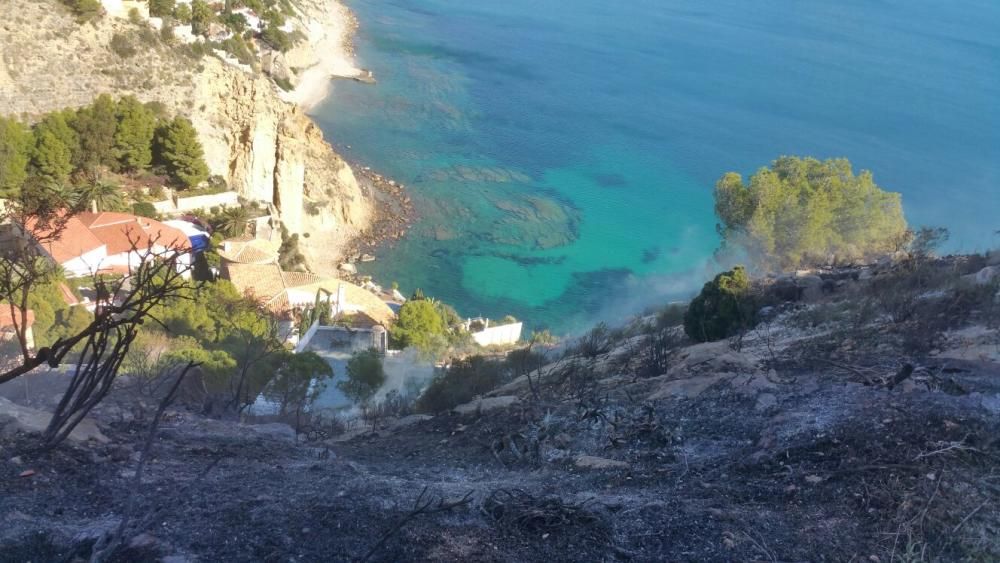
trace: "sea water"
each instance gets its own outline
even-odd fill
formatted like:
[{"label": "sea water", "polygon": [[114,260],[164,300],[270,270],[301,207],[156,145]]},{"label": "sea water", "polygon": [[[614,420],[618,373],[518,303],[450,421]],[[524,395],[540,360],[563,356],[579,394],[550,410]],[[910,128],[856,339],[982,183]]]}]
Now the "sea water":
[{"label": "sea water", "polygon": [[712,255],[718,244],[711,199],[714,182],[727,170],[749,174],[781,154],[849,158],[857,169],[871,169],[881,187],[902,193],[909,223],[950,228],[949,250],[981,250],[1000,243],[994,233],[1000,226],[1000,1],[984,0],[632,0],[628,2],[531,0],[356,0],[348,3],[359,19],[358,64],[376,72],[377,86],[336,80],[331,96],[313,112],[328,138],[351,160],[368,165],[406,184],[420,216],[407,238],[363,269],[385,285],[397,281],[405,293],[417,289],[456,306],[463,315],[516,316],[532,326],[571,332],[599,318],[617,318],[651,304],[689,296],[713,272]]}]

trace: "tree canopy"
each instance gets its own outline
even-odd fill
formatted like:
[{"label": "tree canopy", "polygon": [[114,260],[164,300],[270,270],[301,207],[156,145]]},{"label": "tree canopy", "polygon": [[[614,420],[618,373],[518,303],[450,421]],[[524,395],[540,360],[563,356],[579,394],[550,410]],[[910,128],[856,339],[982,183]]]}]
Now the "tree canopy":
[{"label": "tree canopy", "polygon": [[400,308],[399,316],[391,331],[392,339],[397,346],[404,348],[409,347],[426,348],[432,346],[435,335],[444,338],[447,334],[447,328],[440,313],[432,301],[424,299],[411,299]]},{"label": "tree canopy", "polygon": [[114,138],[114,154],[119,164],[124,170],[135,171],[147,168],[152,160],[152,144],[156,123],[156,118],[154,113],[133,96],[125,96],[117,103],[117,115],[118,123]]},{"label": "tree canopy", "polygon": [[0,198],[8,198],[13,197],[20,193],[21,187],[27,177],[27,169],[30,157],[32,144],[32,138],[28,129],[16,120],[0,117]]},{"label": "tree canopy", "polygon": [[168,172],[175,181],[185,187],[193,187],[206,180],[209,175],[208,167],[204,160],[204,151],[196,132],[190,120],[182,117],[176,117],[157,131],[157,145],[160,157]]},{"label": "tree canopy", "polygon": [[99,166],[112,166],[116,164],[114,158],[115,135],[118,127],[117,110],[117,104],[108,94],[101,94],[93,104],[80,109],[74,121],[74,127],[80,140],[81,149],[78,154],[77,166],[88,168]]},{"label": "tree canopy", "polygon": [[875,184],[871,172],[863,171],[856,176],[848,159],[820,160],[786,156],[759,170],[745,183],[741,175],[731,172],[724,175],[715,186],[715,210],[720,222],[718,229],[725,245],[746,251],[757,264],[766,268],[785,269],[831,262],[848,262],[896,250],[906,241],[907,229],[902,210],[900,194],[884,191]]},{"label": "tree canopy", "polygon": [[381,359],[375,349],[355,353],[347,363],[347,379],[338,383],[338,388],[350,399],[356,403],[367,403],[385,382],[386,378]]}]

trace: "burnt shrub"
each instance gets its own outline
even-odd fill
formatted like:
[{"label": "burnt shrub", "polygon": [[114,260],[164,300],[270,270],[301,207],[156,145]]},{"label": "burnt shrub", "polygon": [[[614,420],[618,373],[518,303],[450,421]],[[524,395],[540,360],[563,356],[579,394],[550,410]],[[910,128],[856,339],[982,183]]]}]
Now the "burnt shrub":
[{"label": "burnt shrub", "polygon": [[684,316],[684,328],[687,335],[694,340],[701,342],[722,340],[754,327],[755,300],[751,292],[750,278],[743,266],[737,266],[732,270],[718,274],[714,279],[704,285],[701,292],[690,304]]},{"label": "burnt shrub", "polygon": [[456,361],[435,377],[417,401],[416,410],[422,413],[439,413],[471,401],[477,396],[490,391],[511,380],[511,371],[506,362],[478,355]]}]

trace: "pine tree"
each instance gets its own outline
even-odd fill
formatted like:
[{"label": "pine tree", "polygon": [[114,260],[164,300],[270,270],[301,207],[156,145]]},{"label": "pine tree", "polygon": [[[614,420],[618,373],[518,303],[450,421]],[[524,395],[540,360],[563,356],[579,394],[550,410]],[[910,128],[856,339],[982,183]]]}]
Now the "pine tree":
[{"label": "pine tree", "polygon": [[155,129],[155,117],[153,113],[133,96],[126,96],[119,101],[117,105],[118,126],[115,135],[115,155],[122,169],[132,171],[136,171],[148,167],[152,160],[152,152],[151,147]]},{"label": "pine tree", "polygon": [[204,159],[204,153],[203,148],[197,137],[197,133],[190,121],[185,118],[177,117],[160,128],[157,133],[157,139],[158,157],[167,168],[168,172],[175,182],[184,187],[192,187],[208,179],[209,171]]},{"label": "pine tree", "polygon": [[76,118],[76,110],[67,109],[46,114],[34,127],[35,145],[44,132],[51,134],[65,146],[70,154],[70,163],[76,163],[80,149],[79,138],[72,125]]},{"label": "pine tree", "polygon": [[117,128],[117,106],[113,99],[107,94],[101,94],[92,105],[79,110],[73,124],[80,141],[80,149],[75,164],[79,167],[88,168],[98,166],[113,166],[117,163],[114,157],[115,136]]},{"label": "pine tree", "polygon": [[32,164],[37,174],[48,178],[58,183],[65,183],[73,170],[72,159],[72,153],[62,140],[49,130],[40,128],[35,130],[35,145],[32,160]]},{"label": "pine tree", "polygon": [[32,145],[32,138],[27,128],[16,120],[0,117],[0,198],[9,198],[18,196],[27,177],[27,171]]}]

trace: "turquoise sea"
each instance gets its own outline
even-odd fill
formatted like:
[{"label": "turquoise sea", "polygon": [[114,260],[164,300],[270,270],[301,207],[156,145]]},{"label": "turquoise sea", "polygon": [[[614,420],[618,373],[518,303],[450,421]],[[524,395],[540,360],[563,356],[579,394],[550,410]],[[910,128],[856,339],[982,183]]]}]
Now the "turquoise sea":
[{"label": "turquoise sea", "polygon": [[749,173],[782,154],[849,157],[856,167],[872,170],[879,185],[902,193],[909,223],[950,228],[949,250],[981,250],[1000,243],[994,232],[1000,228],[1000,1],[987,0],[634,0],[629,2],[529,0],[352,0],[348,4],[362,22],[357,41],[359,65],[375,71],[377,86],[335,80],[331,97],[313,112],[328,138],[352,160],[368,165],[408,185],[420,217],[409,236],[365,269],[384,284],[397,281],[405,292],[416,288],[456,306],[463,315],[518,316],[531,326],[571,332],[599,318],[616,318],[652,303],[687,297],[708,275],[717,241],[710,189],[726,170]]}]

